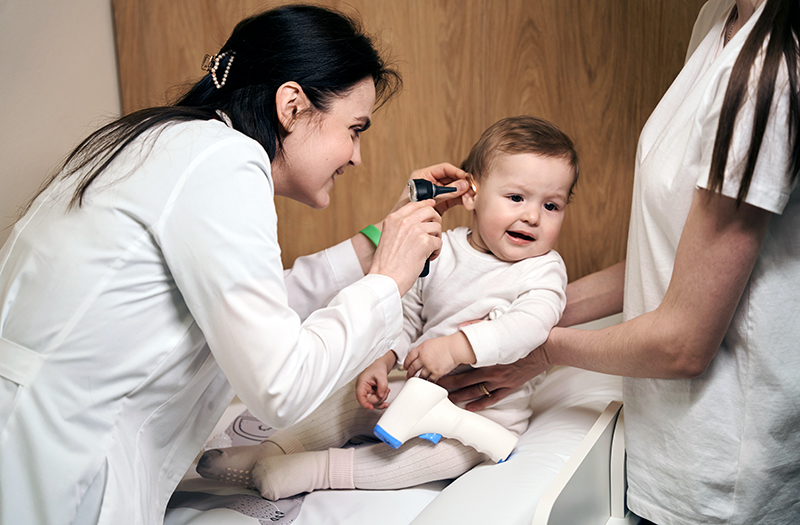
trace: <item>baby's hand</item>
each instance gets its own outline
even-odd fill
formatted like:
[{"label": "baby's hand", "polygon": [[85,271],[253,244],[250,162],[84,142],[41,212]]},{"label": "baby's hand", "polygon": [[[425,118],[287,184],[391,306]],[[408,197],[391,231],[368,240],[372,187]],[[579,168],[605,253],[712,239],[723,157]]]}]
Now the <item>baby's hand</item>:
[{"label": "baby's hand", "polygon": [[470,343],[465,335],[460,331],[455,334],[448,336],[430,339],[424,342],[410,351],[404,362],[404,367],[407,371],[407,378],[413,377],[418,374],[420,378],[435,382],[459,365],[464,363],[469,364],[475,363],[476,359]]},{"label": "baby's hand", "polygon": [[[368,410],[372,410],[376,408],[383,409],[388,407],[386,400],[389,394],[390,390],[388,386],[388,372],[391,367],[387,368],[388,356],[377,360],[358,375],[356,382],[356,396],[360,405]],[[388,352],[393,356],[394,352]]]}]

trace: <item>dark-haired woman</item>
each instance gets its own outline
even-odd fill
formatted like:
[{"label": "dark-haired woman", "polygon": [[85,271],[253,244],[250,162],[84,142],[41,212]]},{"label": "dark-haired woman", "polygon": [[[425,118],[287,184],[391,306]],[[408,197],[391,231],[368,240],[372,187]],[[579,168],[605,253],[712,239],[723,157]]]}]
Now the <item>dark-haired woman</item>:
[{"label": "dark-haired woman", "polygon": [[599,332],[554,328],[547,343],[520,365],[472,372],[470,376],[449,379],[448,387],[463,387],[455,399],[479,398],[480,381],[493,395],[475,403],[480,408],[502,397],[504,390],[550,366],[562,364],[625,376],[624,389],[629,508],[658,525],[692,523],[746,524],[761,523],[800,523],[800,190],[796,189],[800,162],[800,90],[798,44],[800,33],[800,2],[796,0],[710,0],[697,20],[686,65],[660,102],[641,133],[636,164],[633,204],[626,261],[570,284],[562,327],[623,311],[626,322]]},{"label": "dark-haired woman", "polygon": [[[168,497],[235,392],[261,420],[283,427],[304,416],[386,350],[402,326],[401,298],[419,275],[426,257],[440,246],[440,223],[431,201],[401,205],[386,218],[378,250],[363,234],[317,255],[302,259],[285,276],[282,268],[273,196],[282,195],[322,209],[335,180],[348,166],[360,164],[360,134],[369,127],[373,105],[397,90],[399,77],[383,63],[371,43],[351,20],[321,8],[299,6],[276,9],[240,23],[220,52],[205,63],[209,73],[174,106],[139,111],[104,127],[81,144],[20,220],[0,253],[0,524],[72,523],[161,523]],[[443,164],[414,174],[467,189],[460,170]]]}]

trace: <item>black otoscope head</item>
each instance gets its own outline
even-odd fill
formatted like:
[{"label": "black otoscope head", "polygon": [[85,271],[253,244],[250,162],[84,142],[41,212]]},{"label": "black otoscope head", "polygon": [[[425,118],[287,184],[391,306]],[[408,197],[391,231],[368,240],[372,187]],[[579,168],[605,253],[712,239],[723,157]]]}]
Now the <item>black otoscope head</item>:
[{"label": "black otoscope head", "polygon": [[425,179],[413,179],[408,182],[409,192],[409,197],[412,202],[416,202],[433,198],[438,195],[457,191],[457,188],[449,187],[437,186]]}]

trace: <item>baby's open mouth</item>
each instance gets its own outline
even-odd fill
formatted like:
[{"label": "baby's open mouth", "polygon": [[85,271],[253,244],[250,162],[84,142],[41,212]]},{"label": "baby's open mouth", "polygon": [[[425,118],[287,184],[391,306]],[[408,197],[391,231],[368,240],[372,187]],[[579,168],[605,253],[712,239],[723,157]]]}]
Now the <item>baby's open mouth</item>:
[{"label": "baby's open mouth", "polygon": [[515,238],[527,241],[533,241],[536,240],[532,237],[526,234],[520,232],[508,231],[507,233],[511,236]]}]

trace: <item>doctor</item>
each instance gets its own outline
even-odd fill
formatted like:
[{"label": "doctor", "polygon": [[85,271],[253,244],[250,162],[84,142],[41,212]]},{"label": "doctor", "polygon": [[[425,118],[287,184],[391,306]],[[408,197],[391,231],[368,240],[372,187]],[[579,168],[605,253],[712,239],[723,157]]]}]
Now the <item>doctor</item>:
[{"label": "doctor", "polygon": [[[400,203],[385,220],[379,249],[362,234],[322,253],[302,259],[285,275],[281,263],[273,196],[282,195],[319,209],[329,205],[328,191],[347,166],[360,164],[360,137],[370,125],[372,108],[398,90],[400,77],[385,64],[354,22],[335,12],[315,7],[282,7],[240,22],[219,53],[205,62],[208,74],[173,106],[143,110],[117,120],[87,138],[32,203],[0,252],[0,524],[160,524],[169,496],[235,392],[260,419],[278,427],[295,423],[389,348],[402,326],[401,298],[421,271],[426,258],[440,247],[441,224],[432,202]],[[454,183],[464,193],[463,172],[450,165],[439,165],[413,174],[443,184]]]}]

